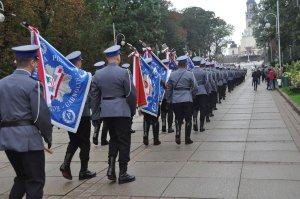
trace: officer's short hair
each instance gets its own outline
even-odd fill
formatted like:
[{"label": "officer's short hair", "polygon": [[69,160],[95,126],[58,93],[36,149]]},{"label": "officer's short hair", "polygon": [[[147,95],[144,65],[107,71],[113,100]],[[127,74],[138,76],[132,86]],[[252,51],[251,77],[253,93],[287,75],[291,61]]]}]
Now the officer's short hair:
[{"label": "officer's short hair", "polygon": [[178,62],[178,67],[183,67],[187,66],[187,63],[183,62]]},{"label": "officer's short hair", "polygon": [[16,64],[19,66],[23,66],[21,65],[27,64],[31,61],[35,59],[36,58],[30,57],[26,58],[16,58]]}]

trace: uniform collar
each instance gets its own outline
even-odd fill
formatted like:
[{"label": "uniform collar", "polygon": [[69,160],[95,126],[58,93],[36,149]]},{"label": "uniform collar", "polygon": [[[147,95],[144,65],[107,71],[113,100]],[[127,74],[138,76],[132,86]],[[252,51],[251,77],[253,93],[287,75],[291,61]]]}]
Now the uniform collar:
[{"label": "uniform collar", "polygon": [[22,74],[31,76],[31,73],[28,71],[24,69],[16,69],[14,73],[17,74]]}]

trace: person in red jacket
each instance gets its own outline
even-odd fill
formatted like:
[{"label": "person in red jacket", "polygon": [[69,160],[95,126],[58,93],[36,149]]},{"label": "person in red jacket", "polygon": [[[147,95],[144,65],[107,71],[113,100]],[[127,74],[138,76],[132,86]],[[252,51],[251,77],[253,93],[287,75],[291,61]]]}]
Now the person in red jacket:
[{"label": "person in red jacket", "polygon": [[270,86],[269,85],[270,90],[274,90],[274,84],[275,74],[272,68],[272,66],[269,70],[269,74]]}]

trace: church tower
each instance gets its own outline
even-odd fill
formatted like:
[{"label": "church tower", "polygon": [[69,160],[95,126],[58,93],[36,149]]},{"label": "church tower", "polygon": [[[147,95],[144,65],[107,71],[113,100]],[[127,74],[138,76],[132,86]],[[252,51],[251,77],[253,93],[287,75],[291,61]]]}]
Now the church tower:
[{"label": "church tower", "polygon": [[256,41],[253,35],[252,23],[253,13],[253,9],[256,5],[256,4],[255,0],[247,0],[246,4],[247,8],[246,15],[246,28],[243,33],[239,50],[239,55],[240,57],[247,56],[249,62],[249,56],[257,56],[261,54],[261,49],[258,49],[256,43]]}]

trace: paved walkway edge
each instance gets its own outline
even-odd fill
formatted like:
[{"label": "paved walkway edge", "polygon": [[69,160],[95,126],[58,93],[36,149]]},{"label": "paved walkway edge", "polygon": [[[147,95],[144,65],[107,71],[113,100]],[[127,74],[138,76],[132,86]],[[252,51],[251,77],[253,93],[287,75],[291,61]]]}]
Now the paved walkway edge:
[{"label": "paved walkway edge", "polygon": [[288,103],[297,113],[298,114],[300,115],[300,107],[294,102],[289,98],[289,96],[278,88],[275,89],[280,93],[280,94]]}]

